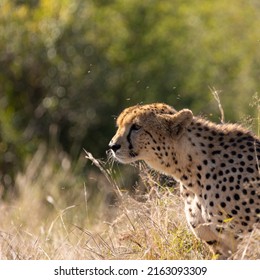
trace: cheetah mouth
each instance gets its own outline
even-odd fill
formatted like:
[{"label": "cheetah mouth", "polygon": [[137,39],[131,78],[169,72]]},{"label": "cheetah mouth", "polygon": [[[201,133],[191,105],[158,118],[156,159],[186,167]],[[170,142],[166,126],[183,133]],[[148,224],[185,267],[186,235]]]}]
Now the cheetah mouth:
[{"label": "cheetah mouth", "polygon": [[132,151],[129,152],[129,156],[121,153],[118,151],[116,151],[116,152],[110,149],[110,150],[107,151],[108,156],[111,158],[112,158],[117,161],[124,164],[132,163],[132,162],[136,160],[134,159],[137,155],[138,154]]},{"label": "cheetah mouth", "polygon": [[129,153],[130,157],[133,158],[134,158],[138,156],[138,153],[133,151],[134,150],[130,150]]}]

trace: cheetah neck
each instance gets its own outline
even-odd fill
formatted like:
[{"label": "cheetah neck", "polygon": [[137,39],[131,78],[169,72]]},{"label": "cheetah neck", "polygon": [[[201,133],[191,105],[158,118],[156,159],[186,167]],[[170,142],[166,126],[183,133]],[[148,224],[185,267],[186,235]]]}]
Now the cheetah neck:
[{"label": "cheetah neck", "polygon": [[147,163],[153,168],[163,173],[173,177],[187,187],[196,194],[201,194],[201,189],[200,185],[202,180],[215,173],[221,169],[221,164],[224,161],[233,161],[229,154],[240,148],[242,149],[240,142],[244,140],[248,141],[252,143],[259,140],[254,137],[250,132],[237,125],[228,124],[218,125],[199,118],[194,118],[194,120],[178,140],[174,140],[171,138],[165,139],[165,143],[170,143],[168,146],[166,145],[154,148],[154,156],[147,159]]},{"label": "cheetah neck", "polygon": [[193,191],[199,194],[200,190],[197,183],[196,176],[197,170],[197,166],[200,164],[203,153],[199,147],[199,142],[196,138],[196,124],[193,124],[191,129],[187,130],[178,141],[169,138],[169,140],[165,139],[165,143],[171,143],[170,145],[158,146],[156,148],[153,157],[151,157],[151,153],[146,161],[153,169],[165,174],[169,175],[186,186],[193,189]]}]

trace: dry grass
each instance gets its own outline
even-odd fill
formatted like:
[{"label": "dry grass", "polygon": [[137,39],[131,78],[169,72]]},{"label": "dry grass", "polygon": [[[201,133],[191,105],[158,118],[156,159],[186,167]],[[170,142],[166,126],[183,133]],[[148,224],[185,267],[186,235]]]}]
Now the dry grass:
[{"label": "dry grass", "polygon": [[[206,249],[187,229],[183,211],[183,206],[175,188],[164,188],[159,186],[152,175],[142,168],[142,174],[146,174],[145,184],[142,188],[150,188],[150,192],[137,191],[142,189],[138,187],[136,193],[132,194],[119,188],[110,169],[105,167],[101,162],[97,161],[88,154],[88,158],[98,166],[97,172],[88,171],[88,180],[78,179],[76,175],[76,167],[72,167],[68,158],[62,153],[48,153],[43,145],[30,161],[25,172],[17,175],[16,184],[20,195],[5,202],[1,201],[0,242],[0,259],[203,259],[212,257]],[[113,204],[109,204],[113,196]]]},{"label": "dry grass", "polygon": [[239,246],[237,252],[235,253],[233,258],[238,260],[243,259],[248,259],[255,260],[260,259],[260,228],[255,227],[252,233],[249,234],[247,238],[245,238]]}]

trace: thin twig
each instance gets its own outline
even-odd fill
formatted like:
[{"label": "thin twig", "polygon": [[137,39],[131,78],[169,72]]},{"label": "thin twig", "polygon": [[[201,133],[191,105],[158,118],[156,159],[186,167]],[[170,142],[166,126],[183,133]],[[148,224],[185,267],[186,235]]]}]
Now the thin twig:
[{"label": "thin twig", "polygon": [[114,191],[118,198],[121,199],[123,195],[117,184],[115,182],[111,177],[111,175],[109,171],[104,167],[102,162],[93,157],[93,155],[89,152],[84,149],[83,149],[86,154],[85,158],[90,160],[95,166],[99,168],[99,169],[108,181],[113,188]]},{"label": "thin twig", "polygon": [[210,90],[213,95],[213,96],[217,102],[220,112],[221,116],[221,123],[224,123],[225,121],[224,111],[222,106],[221,103],[219,95],[220,91],[221,92],[220,90],[216,90],[214,87],[210,87],[209,85],[209,88]]}]

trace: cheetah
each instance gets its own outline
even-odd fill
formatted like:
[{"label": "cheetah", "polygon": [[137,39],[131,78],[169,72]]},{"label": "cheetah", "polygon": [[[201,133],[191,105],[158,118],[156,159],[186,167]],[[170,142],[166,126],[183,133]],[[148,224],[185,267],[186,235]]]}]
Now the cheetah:
[{"label": "cheetah", "polygon": [[121,163],[126,164],[141,160],[146,162],[151,168],[172,177],[181,184],[181,195],[184,201],[185,214],[188,225],[197,238],[203,240],[210,248],[215,257],[222,259],[231,259],[243,237],[252,232],[254,228],[259,226],[260,216],[260,140],[251,132],[236,124],[217,124],[196,116],[188,109],[177,111],[172,107],[163,103],[156,103],[144,105],[138,105],[125,109],[119,116],[116,121],[118,129],[115,135],[109,143],[109,148],[114,159]]}]

